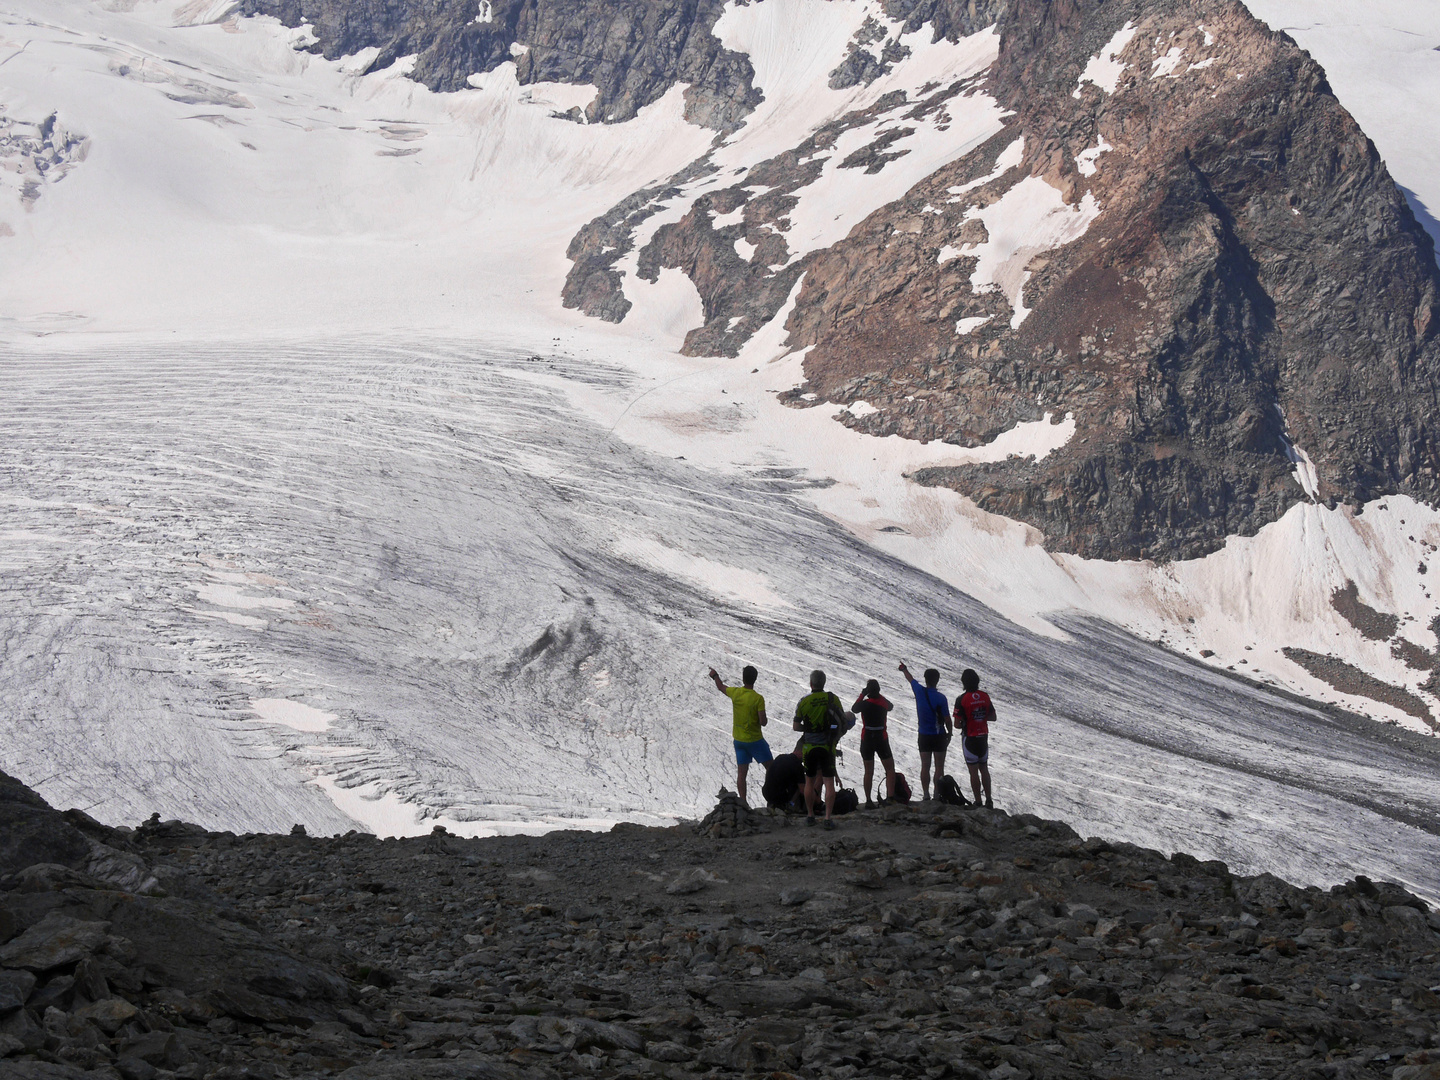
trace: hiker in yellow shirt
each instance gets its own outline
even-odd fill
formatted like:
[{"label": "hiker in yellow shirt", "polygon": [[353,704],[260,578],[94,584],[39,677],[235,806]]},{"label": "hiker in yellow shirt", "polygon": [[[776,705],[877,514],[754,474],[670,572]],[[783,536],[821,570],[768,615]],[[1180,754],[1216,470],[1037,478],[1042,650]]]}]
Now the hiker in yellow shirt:
[{"label": "hiker in yellow shirt", "polygon": [[737,764],[737,793],[742,801],[748,805],[746,798],[746,782],[749,764],[753,761],[768,767],[772,760],[772,753],[760,730],[767,724],[764,698],[753,689],[759,673],[754,666],[746,665],[742,671],[743,687],[727,687],[713,667],[709,669],[709,674],[719,691],[731,699],[733,706],[733,738]]}]

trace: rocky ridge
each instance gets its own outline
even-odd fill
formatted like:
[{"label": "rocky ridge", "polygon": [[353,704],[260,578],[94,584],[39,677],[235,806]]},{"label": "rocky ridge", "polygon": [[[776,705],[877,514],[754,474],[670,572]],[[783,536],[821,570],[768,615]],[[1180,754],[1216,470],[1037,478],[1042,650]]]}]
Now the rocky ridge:
[{"label": "rocky ridge", "polygon": [[748,58],[724,49],[710,32],[724,6],[723,0],[691,0],[671,6],[632,0],[574,3],[563,0],[403,0],[394,4],[349,0],[241,0],[239,14],[273,16],[291,28],[309,24],[314,42],[311,48],[330,59],[376,49],[367,70],[382,69],[409,55],[415,58],[409,74],[436,92],[467,89],[469,78],[513,61],[519,83],[558,82],[596,85],[598,94],[588,108],[565,116],[580,122],[626,122],[678,83],[685,83],[686,119],[722,131],[736,124],[758,99]]},{"label": "rocky ridge", "polygon": [[[857,812],[830,834],[723,799],[706,822],[660,830],[622,825],[607,833],[469,840],[443,835],[387,842],[356,833],[331,838],[213,833],[174,820],[112,830],[72,812],[60,816],[5,776],[0,823],[22,823],[31,841],[5,849],[0,876],[0,1076],[29,1078],[310,1077],[544,1078],[564,1076],[987,1077],[1380,1077],[1420,1080],[1440,1075],[1440,917],[1401,887],[1360,878],[1327,890],[1232,874],[1224,865],[1078,836],[1065,825],[1023,815],[931,804]],[[155,869],[151,896],[130,892],[81,868],[93,832]]]}]

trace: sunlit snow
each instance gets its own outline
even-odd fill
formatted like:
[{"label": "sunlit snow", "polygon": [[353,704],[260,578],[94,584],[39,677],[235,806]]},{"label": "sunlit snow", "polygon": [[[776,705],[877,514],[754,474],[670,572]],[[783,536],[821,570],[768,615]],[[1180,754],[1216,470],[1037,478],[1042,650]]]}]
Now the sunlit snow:
[{"label": "sunlit snow", "polygon": [[1119,59],[1134,37],[1136,29],[1133,23],[1127,21],[1100,52],[1090,59],[1073,92],[1074,97],[1079,98],[1084,84],[1090,82],[1109,95],[1114,93],[1127,65]]}]

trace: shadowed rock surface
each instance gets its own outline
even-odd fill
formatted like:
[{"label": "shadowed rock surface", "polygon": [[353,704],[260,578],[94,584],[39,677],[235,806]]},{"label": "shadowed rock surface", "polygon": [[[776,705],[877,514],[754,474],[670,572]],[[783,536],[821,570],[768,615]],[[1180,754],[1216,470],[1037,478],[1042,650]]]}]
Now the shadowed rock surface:
[{"label": "shadowed rock surface", "polygon": [[463,90],[471,74],[484,74],[513,59],[519,83],[556,82],[596,85],[598,95],[580,120],[624,123],[679,83],[686,83],[686,117],[695,124],[722,130],[734,125],[759,99],[748,58],[722,48],[710,31],[723,8],[723,0],[690,0],[672,5],[648,0],[610,0],[575,4],[562,0],[399,0],[242,0],[241,13],[273,15],[290,27],[312,23],[317,50],[329,59],[378,48],[369,70],[385,68],[403,56],[416,55],[413,77],[435,91]]},{"label": "shadowed rock surface", "polygon": [[[724,792],[716,811],[699,824],[482,840],[436,835],[406,840],[213,833],[175,821],[107,831],[109,840],[153,864],[171,895],[139,897],[52,862],[0,876],[0,1076],[22,1078],[477,1078],[920,1075],[1014,1079],[1106,1076],[1431,1077],[1440,1062],[1439,917],[1401,887],[1360,878],[1328,890],[1295,888],[1272,876],[1234,877],[1223,864],[1080,837],[1060,822],[932,803],[853,813],[829,834],[777,813],[747,811]],[[33,797],[27,802],[61,838],[66,820]]]}]

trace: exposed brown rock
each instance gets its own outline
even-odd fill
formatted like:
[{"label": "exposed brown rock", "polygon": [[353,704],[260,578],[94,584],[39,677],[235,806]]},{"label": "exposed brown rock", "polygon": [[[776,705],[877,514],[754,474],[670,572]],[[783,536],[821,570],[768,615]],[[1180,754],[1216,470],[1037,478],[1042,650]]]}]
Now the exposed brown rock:
[{"label": "exposed brown rock", "polygon": [[[1272,33],[1234,3],[1020,4],[1007,15],[992,87],[1016,119],[977,159],[1018,134],[1026,137],[1024,165],[960,202],[945,202],[945,189],[978,172],[972,161],[939,172],[814,261],[790,324],[792,346],[815,345],[806,362],[807,389],[837,403],[864,399],[881,411],[850,423],[869,431],[974,444],[1046,412],[1076,416],[1077,436],[1045,461],[922,471],[914,479],[956,487],[986,508],[1039,526],[1051,548],[1107,557],[1188,557],[1214,550],[1227,535],[1252,533],[1305,496],[1291,475],[1290,441],[1307,451],[1318,469],[1321,499],[1365,499],[1396,489],[1433,501],[1435,494],[1435,267],[1431,245],[1371,145],[1332,95],[1320,69],[1283,34]],[[946,243],[965,248],[961,219],[1026,176],[1043,176],[1073,204],[1090,191],[1103,211],[1081,240],[1033,259],[1025,296],[1032,313],[1014,332],[1003,298],[969,295],[965,257],[937,266],[935,253]],[[1084,65],[1128,19],[1137,23],[1126,74],[1113,96],[1088,83],[1073,95]],[[1181,78],[1150,77],[1155,41],[1186,51]],[[1105,138],[1095,176],[1081,176],[1074,159]],[[952,323],[970,312],[993,319],[971,335],[957,338]],[[945,206],[945,215],[917,214],[926,205]]]}]

